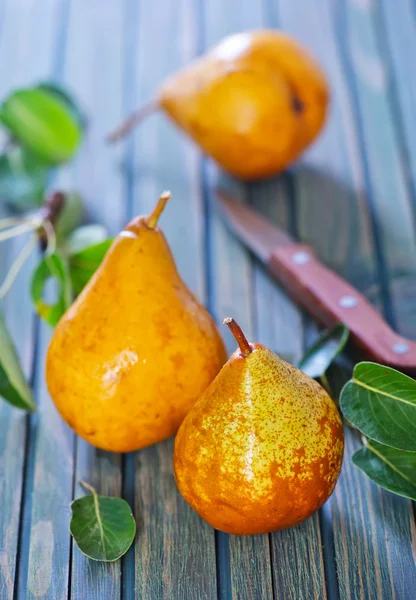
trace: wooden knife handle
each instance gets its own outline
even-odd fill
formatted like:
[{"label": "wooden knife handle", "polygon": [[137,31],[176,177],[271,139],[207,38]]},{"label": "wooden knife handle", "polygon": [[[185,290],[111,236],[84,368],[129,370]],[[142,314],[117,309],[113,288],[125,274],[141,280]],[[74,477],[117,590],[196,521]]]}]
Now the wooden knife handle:
[{"label": "wooden knife handle", "polygon": [[382,317],[364,296],[339,276],[319,262],[311,248],[305,245],[296,244],[277,248],[270,260],[269,267],[275,277],[288,291],[297,303],[301,305],[316,319],[327,327],[332,327],[339,323],[343,323],[349,328],[353,341],[374,361],[407,371],[416,371],[416,343],[400,336],[392,330]]}]

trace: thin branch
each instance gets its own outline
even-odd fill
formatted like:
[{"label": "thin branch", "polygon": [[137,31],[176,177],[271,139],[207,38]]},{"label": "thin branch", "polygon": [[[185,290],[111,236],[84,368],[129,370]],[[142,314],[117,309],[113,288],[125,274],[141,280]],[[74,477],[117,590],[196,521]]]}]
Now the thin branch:
[{"label": "thin branch", "polygon": [[0,219],[0,230],[6,229],[11,227],[12,226],[21,224],[26,223],[33,220],[33,217],[10,217],[8,218]]},{"label": "thin branch", "polygon": [[0,233],[0,242],[16,237],[24,233],[32,231],[38,229],[42,224],[42,220],[38,218],[33,217],[29,221],[8,229],[2,233]]},{"label": "thin branch", "polygon": [[12,264],[0,288],[0,299],[3,299],[13,284],[19,273],[26,261],[29,257],[32,251],[36,246],[38,242],[38,238],[37,235],[33,235],[24,246],[15,260]]}]

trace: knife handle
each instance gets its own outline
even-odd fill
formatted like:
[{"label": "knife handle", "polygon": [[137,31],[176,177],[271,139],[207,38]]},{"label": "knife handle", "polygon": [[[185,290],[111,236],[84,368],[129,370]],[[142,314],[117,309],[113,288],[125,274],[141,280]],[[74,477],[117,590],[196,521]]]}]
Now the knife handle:
[{"label": "knife handle", "polygon": [[319,262],[311,248],[305,245],[294,244],[289,246],[281,246],[274,251],[269,262],[269,268],[278,281],[285,287],[297,303],[301,304],[311,315],[325,326],[330,328],[342,322],[349,328],[352,339],[372,360],[403,370],[416,370],[416,343],[402,337],[392,330],[382,317],[364,296],[338,275]]}]

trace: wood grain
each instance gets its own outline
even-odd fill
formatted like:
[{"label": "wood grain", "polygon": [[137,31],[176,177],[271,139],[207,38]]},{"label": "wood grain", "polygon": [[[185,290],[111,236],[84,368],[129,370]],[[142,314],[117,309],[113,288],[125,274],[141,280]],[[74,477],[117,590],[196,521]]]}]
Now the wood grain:
[{"label": "wood grain", "polygon": [[[183,501],[175,485],[172,467],[172,440],[137,453],[135,461],[135,496],[136,516],[140,522],[135,551],[135,593],[138,598],[209,600],[216,597],[217,591],[214,531]],[[205,278],[203,260],[203,215],[195,149],[164,117],[157,115],[142,124],[136,131],[129,158],[131,214],[148,213],[153,207],[160,193],[165,189],[172,190],[172,197],[160,221],[175,256],[179,270],[187,285],[204,301]],[[140,3],[132,14],[128,32],[130,51],[136,59],[130,63],[128,74],[130,109],[151,98],[162,78],[188,62],[196,53],[195,3],[187,0],[162,2],[157,11],[151,3]]]},{"label": "wood grain", "polygon": [[[399,329],[406,335],[408,325],[408,295],[394,285],[398,276],[414,277],[416,266],[415,232],[411,194],[401,148],[403,144],[402,133],[388,85],[392,75],[387,53],[380,48],[387,49],[387,41],[377,39],[375,14],[366,7],[353,6],[349,3],[345,8],[346,39],[348,44],[344,60],[349,63],[356,87],[355,100],[358,127],[362,118],[362,142],[368,166],[368,187],[373,209],[376,213],[381,248],[391,292],[385,299],[386,311]],[[375,498],[371,513],[380,563],[389,563],[388,581],[382,583],[383,595],[411,599],[416,583],[416,567],[412,550],[412,533],[414,518],[411,503],[372,486],[371,491]],[[358,65],[357,58],[360,54],[364,57]],[[377,123],[383,123],[383,128],[377,127]]]},{"label": "wood grain", "polygon": [[[254,286],[256,305],[256,338],[275,351],[287,361],[295,365],[303,353],[304,340],[303,323],[301,311],[290,299],[286,293],[260,264],[255,263]],[[285,175],[262,183],[253,184],[250,188],[249,200],[251,205],[265,216],[272,222],[295,235],[292,216],[292,200],[289,196],[287,182],[287,177]]]},{"label": "wood grain", "polygon": [[[24,412],[11,407],[0,399],[0,504],[1,508],[0,527],[0,598],[10,599],[17,590],[17,579],[19,575],[21,596],[25,594],[28,548],[19,539],[19,533],[29,533],[28,524],[22,502],[26,456],[32,447],[29,443],[29,430],[38,417],[27,417]],[[24,12],[18,4],[11,1],[4,1],[1,6],[0,29],[0,98],[4,97],[18,86],[28,85],[33,79],[48,77],[53,67],[54,30],[57,12],[53,3],[43,0],[35,5],[40,12],[34,16],[35,1],[27,0]],[[37,260],[36,251],[22,271],[2,305],[7,323],[21,358],[26,376],[31,377],[35,340],[33,311],[28,292],[31,272]],[[2,281],[13,259],[27,238],[0,245],[0,280]],[[30,499],[31,489],[26,480],[26,500]],[[10,68],[11,53],[13,53],[13,68]]]},{"label": "wood grain", "polygon": [[[329,2],[320,3],[318,11],[314,2],[303,1],[300,8],[304,17],[299,23],[284,2],[281,15],[284,26],[313,48],[324,65],[334,88],[332,115],[325,134],[307,156],[308,162],[325,164],[325,171],[338,173],[340,194],[336,194],[337,187],[324,185],[325,175],[314,180],[296,177],[296,196],[302,238],[316,248],[324,261],[335,267],[363,291],[375,288],[389,315],[390,278],[397,256],[396,236],[383,234],[380,222],[386,230],[389,222],[388,213],[395,211],[396,226],[400,232],[403,218],[404,237],[409,243],[403,269],[414,262],[412,234],[409,218],[408,198],[397,157],[397,145],[393,135],[392,114],[386,101],[385,88],[374,87],[377,76],[371,84],[362,80],[363,74],[352,69],[350,61],[351,44],[355,44],[356,58],[370,42],[362,39],[363,30],[368,34],[368,23],[350,23],[349,33],[345,32],[346,16],[338,13],[334,4]],[[404,565],[412,574],[410,534],[411,513],[409,503],[380,490],[352,465],[350,457],[356,446],[348,433],[342,477],[329,504],[332,518],[340,598],[391,598],[395,586],[405,586]],[[386,542],[382,532],[384,525],[382,507],[386,497],[395,505],[393,530],[401,532],[400,540]],[[321,205],[317,212],[321,221],[317,223],[306,205],[320,194]],[[348,11],[364,11],[368,3],[350,3]],[[402,556],[401,569],[393,571],[391,567],[393,556]],[[379,58],[356,62],[355,67],[362,69],[364,64],[379,65]],[[359,117],[361,95],[365,96],[365,121]],[[396,181],[395,198],[386,201],[386,195]],[[382,189],[377,176],[383,170],[382,181],[389,186]],[[355,84],[360,90],[360,94],[351,92]],[[377,179],[377,189],[372,189],[372,182]],[[382,157],[382,147],[390,158]],[[378,259],[376,269],[373,263],[374,256]],[[347,197],[342,190],[351,190]],[[359,214],[359,226],[354,225]],[[340,200],[343,207],[336,209]],[[373,175],[370,179],[370,163]],[[366,136],[361,136],[365,127]]]},{"label": "wood grain", "polygon": [[[123,91],[122,80],[124,60],[123,47],[123,4],[111,5],[94,0],[86,4],[80,0],[75,0],[69,5],[66,42],[61,80],[73,93],[89,118],[88,126],[83,144],[74,164],[65,169],[55,184],[78,190],[87,204],[89,219],[103,223],[113,236],[125,224],[125,208],[123,200],[123,174],[119,167],[122,156],[122,147],[109,148],[103,141],[110,124],[123,117]],[[121,561],[109,564],[92,561],[82,554],[76,545],[72,542],[71,582],[70,597],[77,600],[92,599],[112,600],[121,597]],[[122,496],[122,463],[120,455],[105,452],[95,449],[80,438],[76,438],[76,462],[74,466],[74,480],[83,479],[95,486],[99,493],[109,496]],[[75,485],[75,497],[85,496],[85,490]]]},{"label": "wood grain", "polygon": [[322,550],[322,543],[319,524],[319,516],[316,514],[305,522],[289,530],[272,534],[272,553],[274,569],[274,589],[276,598],[295,600],[302,599],[319,600],[327,598],[325,583],[324,560]]},{"label": "wood grain", "polygon": [[[68,534],[70,513],[69,507],[72,497],[74,436],[61,419],[53,406],[47,391],[44,376],[44,360],[51,333],[49,326],[43,323],[39,327],[39,337],[36,353],[35,389],[39,410],[31,421],[30,443],[24,506],[27,519],[23,521],[24,527],[22,531],[18,597],[28,599],[34,598],[57,599],[67,597],[69,580],[70,538]],[[63,3],[59,4],[44,0],[31,6],[25,5],[25,10],[19,13],[18,18],[26,16],[28,20],[28,29],[22,34],[27,43],[25,65],[30,68],[34,48],[44,53],[47,69],[43,76],[57,77],[60,67],[59,61],[63,48],[62,32],[66,16]],[[34,77],[40,77],[37,73],[30,72],[26,74],[26,85]]]},{"label": "wood grain", "polygon": [[[21,504],[23,485],[28,418],[24,412],[14,408],[0,398],[0,504],[1,508],[0,527],[0,598],[12,598],[15,583],[20,519],[22,515]],[[26,376],[30,377],[31,373],[34,333],[30,302],[27,297],[27,291],[28,275],[33,261],[29,262],[25,271],[21,273],[12,291],[3,303],[3,314],[15,345],[18,350]],[[0,270],[0,281],[3,279],[11,263],[11,258],[21,249],[22,243],[16,240],[14,243],[4,244],[1,250],[2,266]],[[18,296],[22,299],[19,303],[14,299]]]},{"label": "wood grain", "polygon": [[[205,182],[207,193],[207,209],[209,217],[208,241],[210,252],[209,278],[210,308],[220,322],[227,316],[234,317],[251,340],[255,338],[255,314],[254,279],[256,269],[253,269],[251,257],[236,238],[227,231],[214,206],[213,189],[220,173],[213,165],[206,162],[204,168]],[[250,538],[241,538],[217,532],[217,546],[219,555],[224,559],[220,573],[220,599],[227,598],[246,600],[260,598],[273,598],[269,540],[267,535],[256,536],[256,543]],[[213,1],[205,4],[201,17],[201,51],[205,51],[228,34],[241,30],[259,27],[263,21],[263,15],[261,3]],[[248,201],[249,189],[238,182],[228,179],[228,183],[242,199]],[[230,353],[235,350],[235,341],[229,332],[223,332]]]},{"label": "wood grain", "polygon": [[138,453],[136,464],[136,503],[139,528],[136,549],[136,597],[143,598],[211,600],[216,597],[215,557],[214,532],[188,506],[177,491],[173,476],[172,463],[173,440],[169,440],[154,447],[146,449]]},{"label": "wood grain", "polygon": [[[274,598],[306,599],[326,597],[324,562],[320,529],[320,519],[317,513],[305,523],[293,529],[270,534]],[[258,333],[257,338],[295,365],[303,353],[304,343],[303,321],[299,309],[288,299],[286,294],[258,267],[255,281],[257,325]],[[286,175],[275,180],[252,186],[250,195],[252,203],[273,221],[294,234],[294,224],[291,218],[291,201]]]},{"label": "wood grain", "polygon": [[[329,122],[321,138],[284,177],[249,186],[224,178],[240,197],[314,247],[320,258],[370,297],[404,336],[416,336],[415,282],[416,256],[414,205],[416,174],[415,116],[416,98],[411,72],[416,40],[416,18],[411,0],[401,2],[356,0],[338,2],[305,0],[202,2],[183,0],[152,3],[127,0],[118,3],[74,0],[2,0],[0,7],[0,97],[12,87],[55,74],[72,88],[91,118],[81,155],[54,183],[79,188],[87,200],[89,216],[106,224],[114,234],[132,214],[149,211],[162,189],[171,188],[173,196],[161,221],[186,283],[206,304],[220,323],[225,315],[235,316],[250,338],[263,342],[294,363],[300,357],[307,334],[314,329],[236,239],[225,228],[214,208],[213,187],[221,175],[210,161],[203,160],[194,147],[160,115],[148,118],[127,142],[110,148],[103,143],[104,134],[129,110],[150,99],[160,80],[230,32],[264,25],[283,28],[298,37],[321,61],[331,82],[333,98]],[[172,440],[121,459],[78,442],[57,415],[44,385],[43,364],[51,329],[41,325],[34,390],[41,410],[30,420],[4,403],[0,403],[0,598],[36,598],[189,600],[352,599],[411,600],[416,584],[414,553],[415,526],[411,503],[376,487],[350,462],[359,441],[352,432],[346,431],[346,453],[342,475],[334,495],[319,514],[292,530],[246,539],[214,532],[186,504],[177,492],[172,471]],[[89,479],[102,494],[125,495],[134,506],[139,528],[134,548],[121,562],[109,566],[88,561],[71,543],[69,533],[70,503],[78,477]],[[27,289],[30,264],[2,306],[28,373],[34,357],[34,329]],[[19,244],[0,248],[0,276]],[[236,343],[223,331],[230,353]]]},{"label": "wood grain", "polygon": [[38,365],[35,389],[39,409],[33,424],[30,450],[33,454],[33,474],[29,474],[25,493],[31,496],[30,525],[30,542],[27,572],[26,593],[20,597],[29,599],[40,598],[54,599],[66,598],[68,593],[70,546],[69,526],[70,516],[70,504],[72,500],[74,436],[58,414],[48,394],[44,377],[44,361],[51,334],[49,326],[41,323],[38,350]]},{"label": "wood grain", "polygon": [[[394,114],[395,130],[407,186],[410,192],[410,196],[413,224],[415,221],[416,175],[416,139],[412,133],[416,125],[415,99],[416,95],[416,81],[408,75],[410,66],[411,58],[416,51],[416,16],[414,4],[411,0],[404,0],[397,5],[396,11],[394,4],[385,1],[377,2],[374,7],[374,23],[378,48],[388,69],[388,92],[390,107]],[[416,338],[416,308],[411,299],[415,292],[415,277],[410,273],[405,271],[396,275],[391,283],[391,292],[399,313],[399,328],[402,322],[407,335]]]},{"label": "wood grain", "polygon": [[388,293],[385,298],[386,302],[391,304],[391,310],[400,321],[400,300],[392,292],[392,283],[397,276],[405,274],[414,277],[416,272],[416,242],[412,209],[410,198],[410,191],[406,184],[405,164],[401,159],[399,132],[396,127],[395,114],[390,100],[388,63],[380,52],[374,26],[374,15],[368,7],[346,3],[337,16],[338,39],[342,41],[341,53],[345,72],[348,77],[351,95],[354,103],[354,113],[357,130],[360,135],[361,157],[365,170],[365,181],[369,209],[373,212],[375,240],[378,246],[380,264],[388,281]]},{"label": "wood grain", "polygon": [[391,107],[394,112],[395,126],[398,136],[399,148],[404,166],[408,168],[410,172],[406,173],[408,185],[412,189],[414,198],[416,179],[416,140],[412,132],[416,127],[416,114],[414,110],[416,91],[416,83],[413,77],[409,77],[409,70],[411,63],[411,57],[416,53],[416,14],[413,0],[403,0],[396,6],[387,0],[382,0],[374,4],[374,23],[378,49],[387,65],[389,81],[389,98]]}]

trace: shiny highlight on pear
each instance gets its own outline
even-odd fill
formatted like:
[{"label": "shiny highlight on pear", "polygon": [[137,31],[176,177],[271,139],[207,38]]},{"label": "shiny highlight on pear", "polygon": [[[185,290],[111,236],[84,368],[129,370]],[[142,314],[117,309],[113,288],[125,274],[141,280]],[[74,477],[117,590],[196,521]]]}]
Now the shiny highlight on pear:
[{"label": "shiny highlight on pear", "polygon": [[325,76],[319,65],[297,41],[285,33],[274,30],[257,30],[230,35],[210,51],[164,81],[157,92],[154,100],[134,114],[108,137],[111,142],[119,139],[155,110],[161,110],[227,171],[240,178],[250,180],[271,176],[283,170],[299,156],[315,139],[323,127],[327,114],[330,94]]},{"label": "shiny highlight on pear", "polygon": [[170,196],[168,191],[161,195],[152,215],[134,218],[116,238],[96,273],[57,325],[48,350],[46,365],[46,379],[51,396],[60,414],[78,435],[99,448],[117,452],[127,452],[145,447],[172,436],[193,404],[217,374],[227,358],[224,345],[211,317],[181,279],[166,240],[157,222]]},{"label": "shiny highlight on pear", "polygon": [[261,344],[249,343],[235,321],[229,318],[224,320],[240,345],[185,418],[175,439],[174,466],[176,481],[181,494],[200,516],[217,529],[233,534],[260,534],[294,526],[314,513],[330,496],[336,484],[341,468],[344,444],[342,423],[336,406],[325,390],[316,382]]}]

